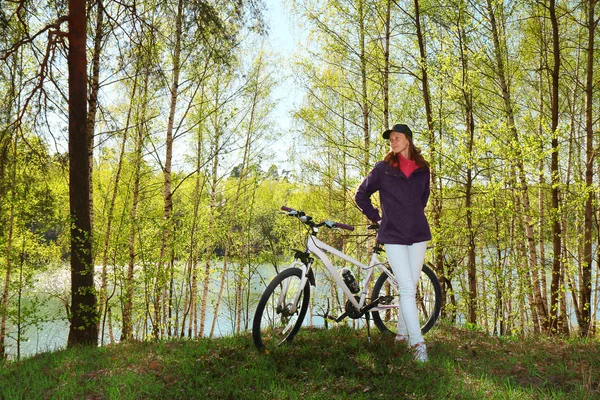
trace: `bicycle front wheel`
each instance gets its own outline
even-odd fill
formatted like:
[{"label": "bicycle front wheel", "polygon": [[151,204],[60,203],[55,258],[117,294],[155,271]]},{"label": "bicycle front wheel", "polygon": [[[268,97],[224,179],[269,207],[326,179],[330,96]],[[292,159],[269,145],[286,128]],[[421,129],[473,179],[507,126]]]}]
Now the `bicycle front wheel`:
[{"label": "bicycle front wheel", "polygon": [[[421,327],[421,331],[424,335],[433,327],[440,313],[442,293],[441,286],[437,277],[433,271],[427,265],[423,265],[421,276],[417,285],[416,296],[416,302],[418,310]],[[387,273],[383,273],[377,280],[373,287],[372,298],[376,299],[382,296],[391,296],[391,304],[381,307],[388,307],[387,309],[372,312],[374,323],[381,332],[386,333],[396,334],[398,318],[401,316],[400,307],[400,299],[397,286],[394,284],[390,284]]]},{"label": "bicycle front wheel", "polygon": [[262,351],[268,350],[287,342],[291,341],[300,329],[308,308],[310,297],[310,285],[308,281],[302,289],[301,284],[302,271],[298,268],[289,268],[276,275],[266,288],[259,302],[254,316],[252,332],[255,346]]}]

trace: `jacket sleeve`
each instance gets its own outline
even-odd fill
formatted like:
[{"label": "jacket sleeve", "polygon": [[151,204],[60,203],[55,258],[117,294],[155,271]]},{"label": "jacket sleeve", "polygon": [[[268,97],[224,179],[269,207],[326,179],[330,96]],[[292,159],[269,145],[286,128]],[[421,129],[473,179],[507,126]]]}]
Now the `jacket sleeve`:
[{"label": "jacket sleeve", "polygon": [[372,194],[380,189],[380,172],[376,165],[375,167],[362,182],[358,188],[355,195],[355,201],[359,208],[366,217],[374,223],[378,223],[381,219],[378,209],[373,206],[371,199]]},{"label": "jacket sleeve", "polygon": [[430,185],[431,175],[429,170],[427,173],[427,179],[426,183],[425,188],[421,197],[423,207],[424,209],[427,205],[430,194]]}]

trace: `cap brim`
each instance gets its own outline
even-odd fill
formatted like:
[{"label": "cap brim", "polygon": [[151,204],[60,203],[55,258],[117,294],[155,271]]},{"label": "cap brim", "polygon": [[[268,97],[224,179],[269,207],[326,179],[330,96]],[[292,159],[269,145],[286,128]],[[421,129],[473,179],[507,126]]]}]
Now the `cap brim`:
[{"label": "cap brim", "polygon": [[393,131],[391,130],[388,130],[384,131],[382,135],[383,139],[389,139],[390,133]]}]

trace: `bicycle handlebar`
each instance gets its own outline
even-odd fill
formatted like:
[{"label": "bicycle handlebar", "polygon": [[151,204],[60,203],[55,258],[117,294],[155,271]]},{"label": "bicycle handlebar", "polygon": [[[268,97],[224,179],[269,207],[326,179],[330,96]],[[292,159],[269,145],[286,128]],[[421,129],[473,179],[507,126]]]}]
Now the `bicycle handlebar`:
[{"label": "bicycle handlebar", "polygon": [[337,223],[334,223],[335,227],[336,227],[347,230],[352,231],[355,229],[354,226],[349,225],[340,223],[335,222]]},{"label": "bicycle handlebar", "polygon": [[304,212],[296,210],[286,206],[281,206],[281,210],[286,211],[289,216],[294,216],[300,218],[303,222],[315,227],[323,226],[324,225],[330,228],[338,228],[351,231],[355,230],[354,226],[349,225],[341,223],[330,221],[326,221],[319,223],[315,223],[310,216],[306,215]]}]

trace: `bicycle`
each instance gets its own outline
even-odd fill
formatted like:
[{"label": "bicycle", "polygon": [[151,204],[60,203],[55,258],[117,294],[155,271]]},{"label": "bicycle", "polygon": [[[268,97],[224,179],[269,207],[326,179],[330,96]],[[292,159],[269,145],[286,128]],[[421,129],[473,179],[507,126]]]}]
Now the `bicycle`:
[{"label": "bicycle", "polygon": [[[353,226],[327,220],[316,223],[310,215],[282,205],[281,209],[289,216],[298,218],[307,228],[306,251],[295,250],[294,261],[289,267],[283,270],[272,279],[261,296],[254,316],[252,330],[254,344],[260,350],[267,350],[291,341],[299,331],[307,312],[310,299],[310,286],[316,287],[315,275],[312,267],[316,257],[323,263],[335,282],[347,297],[344,311],[340,316],[331,318],[338,322],[348,317],[352,319],[366,318],[368,335],[370,341],[369,321],[371,316],[376,327],[384,334],[395,334],[399,305],[399,296],[394,275],[386,261],[380,262],[378,255],[385,250],[377,243],[373,248],[370,263],[366,265],[317,238],[318,229],[324,226],[331,229],[355,230]],[[442,292],[438,278],[427,265],[423,265],[422,273],[417,290],[417,304],[424,334],[433,327],[440,313]],[[357,286],[352,274],[342,276],[328,258],[326,253],[332,254],[366,271],[366,276],[361,286]],[[376,269],[382,272],[373,285],[370,297],[366,297]]]}]

